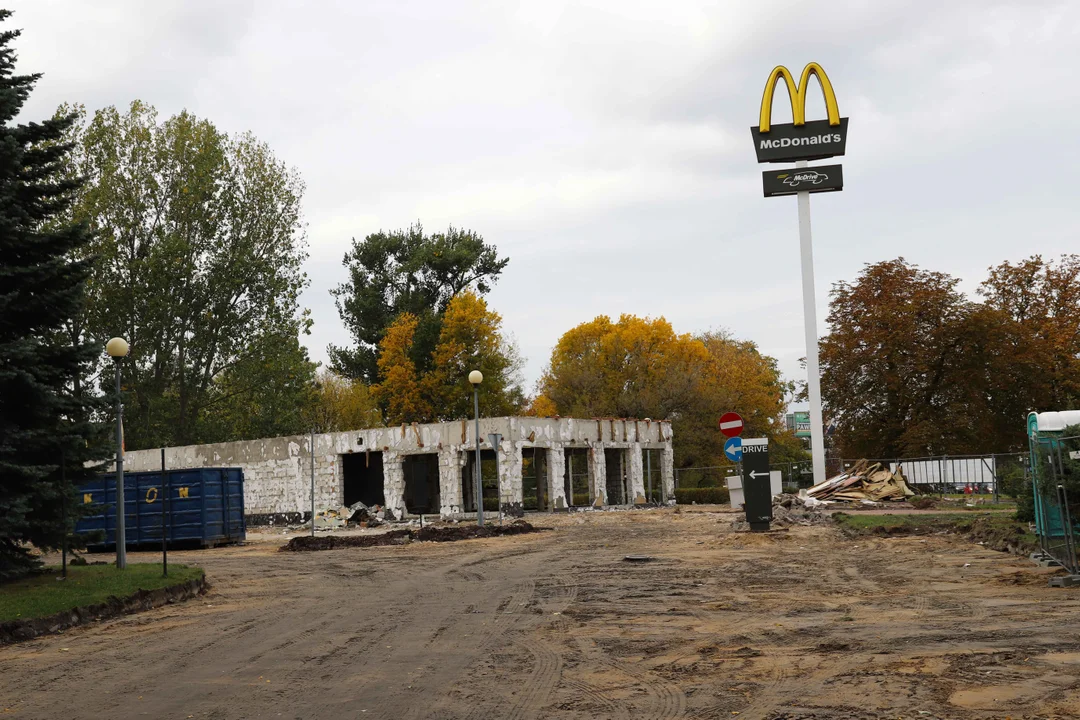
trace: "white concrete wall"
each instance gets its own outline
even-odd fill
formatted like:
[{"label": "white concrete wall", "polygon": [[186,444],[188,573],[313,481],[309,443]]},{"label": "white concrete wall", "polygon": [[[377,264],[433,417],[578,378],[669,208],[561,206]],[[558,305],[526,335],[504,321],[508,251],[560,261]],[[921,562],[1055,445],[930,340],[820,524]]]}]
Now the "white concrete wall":
[{"label": "white concrete wall", "polygon": [[[503,435],[500,451],[500,497],[504,503],[522,503],[522,450],[531,446],[548,449],[548,492],[556,509],[568,505],[563,485],[564,451],[567,447],[590,448],[590,489],[592,498],[606,502],[604,447],[631,448],[631,484],[641,484],[640,447],[663,449],[661,472],[668,500],[674,499],[670,423],[642,420],[502,417],[480,419],[481,449],[491,449],[485,437],[494,431]],[[343,500],[342,454],[382,451],[386,506],[396,512],[404,512],[403,455],[418,453],[439,453],[440,509],[445,516],[461,513],[461,476],[467,452],[474,449],[474,421],[462,421],[370,429],[314,435],[315,505],[317,510],[340,505]],[[305,512],[311,509],[310,493],[312,452],[310,435],[295,436],[165,449],[168,469],[208,467],[241,467],[245,474],[245,511],[248,515]],[[125,469],[135,472],[160,470],[160,449],[126,452]]]}]

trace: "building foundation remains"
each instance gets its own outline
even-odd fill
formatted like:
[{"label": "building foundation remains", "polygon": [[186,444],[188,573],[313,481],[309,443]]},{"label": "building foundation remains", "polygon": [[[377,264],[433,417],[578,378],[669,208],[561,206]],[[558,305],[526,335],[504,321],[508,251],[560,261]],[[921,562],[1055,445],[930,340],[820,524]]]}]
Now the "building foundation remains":
[{"label": "building foundation remains", "polygon": [[[307,520],[311,511],[311,457],[314,453],[315,512],[358,498],[378,500],[394,518],[436,512],[444,518],[460,517],[475,508],[466,508],[461,486],[468,482],[470,499],[473,477],[463,477],[475,446],[473,421],[459,420],[313,435],[300,435],[165,449],[165,465],[172,470],[197,467],[242,467],[244,472],[244,508],[251,522]],[[568,495],[568,454],[576,451],[574,475],[581,478],[582,462],[588,458],[589,506],[600,507],[616,501],[625,505],[642,504],[645,495],[642,449],[659,450],[662,497],[671,504],[675,497],[671,422],[650,420],[506,417],[481,419],[481,447],[489,457],[488,433],[500,433],[498,499],[502,511],[516,515],[524,508],[522,462],[536,449],[545,456],[538,482],[546,485],[536,493],[544,505],[539,511],[561,511],[576,504]],[[123,465],[131,472],[160,470],[161,449],[127,451]],[[612,472],[622,473],[621,498],[608,499],[608,451],[618,449],[621,466]],[[485,482],[495,493],[494,464],[483,463]]]},{"label": "building foundation remains", "polygon": [[[245,509],[252,524],[280,519],[293,522],[310,514],[311,458],[314,453],[315,510],[336,508],[355,498],[378,500],[394,518],[438,512],[444,518],[460,517],[475,508],[463,495],[463,485],[473,487],[468,454],[475,452],[474,423],[466,420],[318,434],[304,435],[204,445],[165,448],[166,468],[241,467],[245,476]],[[587,458],[589,506],[602,507],[614,502],[629,506],[646,501],[642,450],[654,450],[653,463],[659,455],[660,494],[668,504],[675,502],[671,423],[663,420],[544,418],[512,416],[480,419],[481,448],[490,456],[489,433],[499,433],[497,497],[500,509],[509,514],[520,514],[523,504],[523,461],[528,456],[535,463],[534,449],[543,452],[542,472],[536,468],[540,511],[559,511],[575,506],[568,460],[575,450],[574,476],[581,477],[582,461]],[[159,470],[160,448],[125,453],[125,468],[131,472]],[[495,493],[493,464],[482,462],[486,485]],[[609,483],[618,496],[609,498]],[[609,470],[608,461],[619,464]]]}]

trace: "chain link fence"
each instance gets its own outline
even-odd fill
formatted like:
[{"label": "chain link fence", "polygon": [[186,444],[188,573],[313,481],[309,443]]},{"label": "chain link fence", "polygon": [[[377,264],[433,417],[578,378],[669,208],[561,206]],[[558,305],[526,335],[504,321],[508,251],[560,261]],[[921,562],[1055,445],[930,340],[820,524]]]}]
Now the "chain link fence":
[{"label": "chain link fence", "polygon": [[1077,530],[1077,522],[1080,517],[1080,436],[1064,437],[1043,437],[1033,438],[1031,444],[1031,477],[1034,493],[1034,512],[1038,538],[1042,550],[1060,563],[1072,574],[1080,573],[1077,548],[1080,536]]},{"label": "chain link fence", "polygon": [[[1023,492],[1029,472],[1029,457],[1023,453],[999,453],[983,455],[946,456],[932,456],[905,458],[865,458],[872,463],[879,463],[893,471],[900,468],[906,480],[917,493],[944,495],[954,494],[991,496],[994,502],[1000,502],[1003,496],[1015,497]],[[741,468],[737,463],[719,466],[675,468],[676,488],[709,487],[725,487],[727,477],[741,474]],[[802,461],[770,464],[770,470],[780,472],[784,491],[794,492],[814,485],[812,461]],[[826,461],[826,476],[833,477],[851,468],[863,458],[851,459],[829,456]]]}]

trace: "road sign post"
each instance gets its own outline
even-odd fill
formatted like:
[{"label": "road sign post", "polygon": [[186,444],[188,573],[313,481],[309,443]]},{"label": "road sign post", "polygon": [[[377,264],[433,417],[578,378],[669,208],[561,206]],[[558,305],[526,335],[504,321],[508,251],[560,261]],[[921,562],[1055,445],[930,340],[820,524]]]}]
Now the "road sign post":
[{"label": "road sign post", "polygon": [[742,440],[742,474],[745,516],[752,532],[764,532],[769,530],[772,517],[772,499],[769,466],[767,437]]},{"label": "road sign post", "polygon": [[[809,197],[811,192],[836,191],[843,189],[842,167],[838,165],[807,168],[807,161],[846,155],[848,119],[841,117],[832,85],[821,66],[813,62],[806,64],[798,84],[786,67],[778,66],[770,73],[762,99],[758,126],[750,128],[759,163],[796,162],[796,169],[763,172],[763,187],[766,197],[797,193],[808,386],[814,483],[822,483],[826,477],[821,399]],[[785,82],[792,108],[793,123],[774,125],[771,121],[774,90],[781,80]],[[807,121],[805,117],[806,97],[811,76],[816,78],[824,96],[827,120]]]}]

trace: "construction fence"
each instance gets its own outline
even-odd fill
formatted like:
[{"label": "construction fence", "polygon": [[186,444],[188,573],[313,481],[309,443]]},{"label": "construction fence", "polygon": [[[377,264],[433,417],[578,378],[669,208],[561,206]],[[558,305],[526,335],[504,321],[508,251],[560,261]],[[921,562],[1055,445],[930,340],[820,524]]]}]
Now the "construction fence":
[{"label": "construction fence", "polygon": [[1080,518],[1080,436],[1058,437],[1040,435],[1032,438],[1030,450],[1031,477],[1034,493],[1034,512],[1038,539],[1042,550],[1056,560],[1072,574],[1080,574],[1080,562],[1078,558],[1078,546],[1080,534],[1077,529],[1077,522]]},{"label": "construction fence", "polygon": [[[900,468],[909,485],[921,494],[974,494],[993,495],[996,499],[1003,495],[1013,495],[1021,488],[1029,473],[1029,459],[1026,453],[999,453],[983,455],[916,457],[912,458],[866,458],[871,463],[878,463],[894,472]],[[724,486],[728,476],[738,476],[742,471],[737,463],[719,466],[683,468],[675,469],[675,487],[699,487]],[[781,479],[785,490],[792,491],[813,486],[812,461],[772,463],[769,469],[781,472]],[[826,475],[832,478],[851,468],[863,458],[850,459],[835,457],[826,457]]]}]

